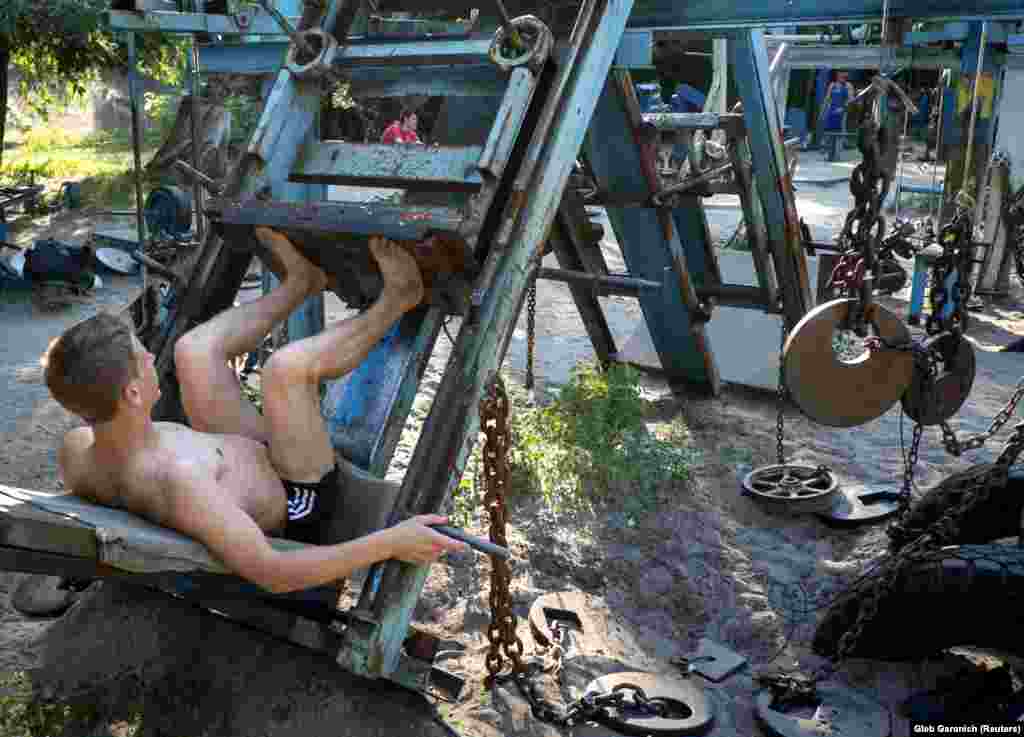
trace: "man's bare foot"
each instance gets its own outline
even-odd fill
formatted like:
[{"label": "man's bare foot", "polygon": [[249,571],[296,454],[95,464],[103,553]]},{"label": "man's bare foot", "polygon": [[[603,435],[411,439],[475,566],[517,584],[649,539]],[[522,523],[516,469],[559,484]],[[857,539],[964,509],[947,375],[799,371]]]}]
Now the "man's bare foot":
[{"label": "man's bare foot", "polygon": [[270,256],[267,265],[283,283],[290,280],[295,280],[306,285],[305,291],[311,295],[319,294],[328,286],[328,278],[322,270],[303,256],[287,237],[273,229],[257,226],[255,233],[260,242],[268,251]]},{"label": "man's bare foot", "polygon": [[384,279],[383,298],[395,301],[403,311],[410,310],[423,300],[424,290],[422,276],[414,257],[395,243],[380,236],[371,236],[369,243],[370,250],[376,261]]}]

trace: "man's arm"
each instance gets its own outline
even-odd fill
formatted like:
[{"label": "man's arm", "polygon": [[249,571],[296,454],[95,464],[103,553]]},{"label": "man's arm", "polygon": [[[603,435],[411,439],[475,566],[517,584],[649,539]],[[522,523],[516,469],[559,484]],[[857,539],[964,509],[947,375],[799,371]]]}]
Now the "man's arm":
[{"label": "man's arm", "polygon": [[172,511],[171,519],[177,530],[200,541],[234,573],[272,592],[281,593],[307,589],[348,577],[352,572],[390,558],[418,564],[433,563],[444,551],[464,549],[462,544],[428,528],[426,524],[443,524],[447,519],[437,515],[425,515],[345,543],[323,546],[312,546],[290,551],[275,550],[257,524],[210,481],[196,478],[187,470],[174,472],[168,480]]}]

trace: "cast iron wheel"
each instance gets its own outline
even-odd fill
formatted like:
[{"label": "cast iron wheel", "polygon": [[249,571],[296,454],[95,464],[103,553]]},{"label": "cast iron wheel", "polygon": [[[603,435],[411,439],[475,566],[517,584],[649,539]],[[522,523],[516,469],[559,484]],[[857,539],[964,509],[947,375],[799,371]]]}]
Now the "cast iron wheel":
[{"label": "cast iron wheel", "polygon": [[828,468],[794,464],[776,464],[755,469],[743,479],[741,490],[771,510],[794,514],[817,513],[829,510],[832,506],[839,488],[838,478]]}]

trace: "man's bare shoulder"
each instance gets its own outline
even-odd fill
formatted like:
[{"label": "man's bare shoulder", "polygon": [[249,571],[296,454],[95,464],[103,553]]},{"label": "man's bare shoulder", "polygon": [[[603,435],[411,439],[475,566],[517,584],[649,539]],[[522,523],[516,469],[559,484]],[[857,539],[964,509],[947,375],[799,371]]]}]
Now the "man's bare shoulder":
[{"label": "man's bare shoulder", "polygon": [[65,488],[69,490],[74,490],[76,486],[80,485],[86,472],[88,451],[94,441],[94,435],[92,429],[88,427],[79,427],[71,430],[66,433],[57,452],[58,474]]}]

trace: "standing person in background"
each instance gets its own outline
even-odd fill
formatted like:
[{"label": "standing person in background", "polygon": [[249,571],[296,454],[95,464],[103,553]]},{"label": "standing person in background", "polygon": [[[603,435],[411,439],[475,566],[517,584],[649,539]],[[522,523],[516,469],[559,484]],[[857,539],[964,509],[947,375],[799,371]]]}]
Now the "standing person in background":
[{"label": "standing person in background", "polygon": [[409,143],[418,144],[422,143],[417,133],[418,119],[417,115],[413,110],[403,109],[400,114],[399,119],[393,122],[384,132],[382,136],[381,142],[385,144],[404,143]]},{"label": "standing person in background", "polygon": [[825,93],[821,114],[825,123],[825,132],[838,132],[845,131],[846,108],[847,104],[856,95],[853,86],[848,80],[848,73],[844,71],[837,71],[835,80],[830,84]]},{"label": "standing person in background", "polygon": [[847,114],[847,104],[854,97],[855,93],[853,86],[848,80],[848,74],[844,71],[837,71],[835,80],[829,84],[824,97],[818,122],[824,122],[823,131],[825,135],[826,149],[826,161],[837,161],[839,157],[839,152],[842,136],[846,132]]}]

